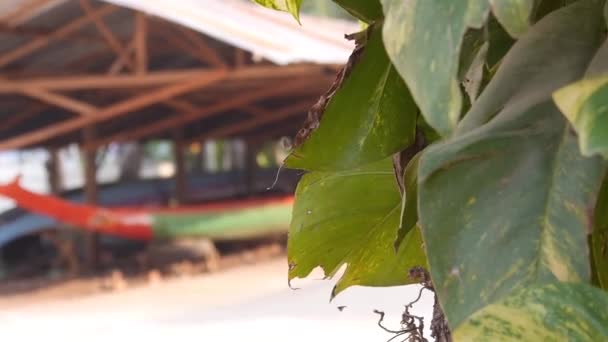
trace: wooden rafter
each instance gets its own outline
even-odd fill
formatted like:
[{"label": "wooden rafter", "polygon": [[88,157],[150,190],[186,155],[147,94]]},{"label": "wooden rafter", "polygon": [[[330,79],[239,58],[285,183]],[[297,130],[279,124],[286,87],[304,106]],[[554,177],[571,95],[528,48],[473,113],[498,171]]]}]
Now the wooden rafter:
[{"label": "wooden rafter", "polygon": [[145,14],[139,12],[135,12],[134,35],[134,44],[136,67],[135,69],[137,74],[143,74],[147,72],[148,66],[147,36],[147,22]]},{"label": "wooden rafter", "polygon": [[123,68],[133,64],[132,59],[132,55],[135,50],[135,44],[132,40],[132,42],[128,44],[124,51],[123,49],[122,54],[117,57],[108,70],[108,75],[115,75],[119,73]]},{"label": "wooden rafter", "polygon": [[292,81],[279,88],[264,88],[229,99],[224,100],[212,105],[201,108],[195,108],[191,111],[180,114],[172,115],[166,119],[156,121],[148,125],[127,131],[123,131],[112,135],[107,136],[95,142],[94,147],[96,147],[110,143],[110,142],[135,140],[143,138],[171,128],[183,126],[192,122],[213,116],[231,109],[242,107],[250,104],[254,102],[273,97],[284,96],[295,91],[301,91],[305,89],[316,89],[310,81]]},{"label": "wooden rafter", "polygon": [[99,110],[99,108],[84,102],[76,100],[72,98],[59,94],[48,91],[44,89],[31,87],[23,90],[23,94],[49,104],[57,106],[81,115],[88,115],[95,112]]},{"label": "wooden rafter", "polygon": [[105,5],[94,10],[90,17],[80,17],[72,21],[57,29],[47,37],[34,39],[0,56],[0,67],[5,66],[23,57],[28,55],[37,50],[48,45],[54,40],[64,37],[80,29],[91,22],[91,17],[96,18],[100,18],[113,12],[118,8],[110,5]]},{"label": "wooden rafter", "polygon": [[218,128],[214,130],[204,133],[189,140],[189,142],[203,141],[205,140],[226,137],[238,134],[266,124],[285,119],[292,116],[304,113],[312,106],[311,101],[303,101],[292,104],[280,109],[272,111],[253,106],[248,106],[246,110],[254,114],[254,117],[240,122]]},{"label": "wooden rafter", "polygon": [[193,31],[190,29],[180,25],[173,25],[173,27],[180,31],[182,34],[194,47],[196,49],[202,53],[211,64],[217,67],[227,67],[228,65],[218,53],[216,50],[211,48],[203,38],[198,33]]},{"label": "wooden rafter", "polygon": [[4,133],[14,128],[20,124],[29,120],[45,111],[49,107],[45,104],[38,103],[25,110],[24,112],[13,115],[2,121],[2,123],[0,126],[0,132]]},{"label": "wooden rafter", "polygon": [[7,15],[0,19],[0,23],[1,22],[10,27],[16,26],[40,9],[50,3],[50,0],[31,0],[18,8],[17,10],[7,14]]},{"label": "wooden rafter", "polygon": [[162,103],[168,106],[182,114],[195,112],[200,110],[200,107],[198,107],[191,103],[190,102],[179,99],[172,99],[165,101]]},{"label": "wooden rafter", "polygon": [[247,63],[247,52],[239,48],[234,47],[234,59],[235,57],[234,63],[235,67],[239,68],[245,66]]},{"label": "wooden rafter", "polygon": [[96,124],[133,112],[151,105],[194,90],[202,88],[226,77],[226,72],[218,70],[215,74],[211,74],[204,78],[199,78],[191,79],[147,92],[141,95],[136,96],[109,106],[91,114],[86,116],[82,116],[55,124],[0,142],[0,150],[10,150],[20,148],[34,144],[89,126]]},{"label": "wooden rafter", "polygon": [[[101,35],[108,46],[113,50],[115,54],[119,57],[125,54],[125,50],[127,49],[116,36],[108,26],[104,23],[103,18],[94,15],[95,10],[92,6],[89,0],[80,0],[80,5],[84,12],[86,17],[94,24],[97,30]],[[133,68],[132,62],[129,58],[123,62],[129,67]]]},{"label": "wooden rafter", "polygon": [[176,33],[178,32],[173,32],[173,28],[164,22],[156,20],[155,23],[163,23],[160,25],[150,25],[150,29],[154,30],[154,34],[162,38],[169,44],[180,50],[184,51],[194,58],[199,60],[204,64],[214,66],[220,68],[224,68],[225,64],[221,59],[217,59],[212,57],[203,50],[200,49],[182,35]]},{"label": "wooden rafter", "polygon": [[[114,89],[144,87],[163,85],[195,78],[205,78],[216,75],[218,71],[201,68],[199,69],[192,69],[156,72],[150,72],[144,75],[108,75],[104,74],[94,75],[78,75],[62,77],[47,77],[17,80],[0,79],[0,93],[18,93],[27,88],[33,87],[56,91],[84,90],[89,89]],[[293,65],[284,67],[268,66],[250,66],[231,71],[226,74],[226,81],[238,81],[250,79],[277,79],[296,78],[318,74],[321,79],[324,75],[324,70],[321,66],[307,65]]]},{"label": "wooden rafter", "polygon": [[[10,27],[5,24],[0,23],[0,33],[10,35],[26,37],[30,39],[35,38],[48,39],[53,32],[54,31],[45,28],[25,27]],[[94,42],[98,42],[100,40],[97,36],[86,33],[75,33],[67,37],[61,37],[56,40],[63,40],[71,42],[88,43]]]}]

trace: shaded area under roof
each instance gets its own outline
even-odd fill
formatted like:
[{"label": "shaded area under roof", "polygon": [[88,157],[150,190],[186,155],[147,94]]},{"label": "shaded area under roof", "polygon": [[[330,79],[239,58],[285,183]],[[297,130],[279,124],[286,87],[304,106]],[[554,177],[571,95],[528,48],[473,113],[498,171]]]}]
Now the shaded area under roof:
[{"label": "shaded area under roof", "polygon": [[237,0],[113,0],[109,1],[67,0],[11,0],[1,3],[0,18],[4,18],[0,33],[0,122],[0,150],[45,146],[56,146],[83,141],[83,129],[94,126],[95,138],[87,142],[88,147],[97,147],[111,142],[171,137],[179,129],[186,142],[233,136],[261,139],[292,134],[305,117],[307,110],[332,82],[336,64],[343,63],[353,45],[342,38],[343,34],[358,29],[355,23],[304,16],[301,27],[286,14],[265,9],[253,4]]}]

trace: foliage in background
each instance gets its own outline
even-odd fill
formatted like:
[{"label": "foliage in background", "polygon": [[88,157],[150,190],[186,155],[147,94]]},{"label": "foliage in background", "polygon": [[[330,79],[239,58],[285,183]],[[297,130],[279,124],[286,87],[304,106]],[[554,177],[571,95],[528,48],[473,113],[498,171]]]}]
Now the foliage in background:
[{"label": "foliage in background", "polygon": [[[558,340],[587,341],[608,340],[608,283],[608,181],[606,177],[608,152],[608,74],[607,5],[605,0],[334,0],[350,14],[370,25],[365,31],[347,36],[356,41],[356,48],[330,90],[315,104],[296,140],[296,145],[286,160],[286,166],[309,171],[299,184],[289,238],[289,279],[306,276],[318,265],[331,277],[343,265],[348,265],[331,296],[352,285],[385,286],[421,281],[434,291],[452,334],[433,331],[437,340]],[[430,279],[413,279],[407,276],[422,268],[429,271]],[[297,17],[297,7],[281,7]]]}]

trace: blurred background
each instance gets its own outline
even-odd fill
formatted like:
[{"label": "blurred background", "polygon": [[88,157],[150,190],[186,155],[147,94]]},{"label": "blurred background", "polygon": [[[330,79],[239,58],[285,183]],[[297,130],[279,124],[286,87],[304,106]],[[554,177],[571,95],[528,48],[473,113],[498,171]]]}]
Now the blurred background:
[{"label": "blurred background", "polygon": [[[338,69],[345,62],[354,46],[343,35],[360,30],[360,25],[328,0],[305,0],[300,25],[287,14],[271,11],[244,0],[1,0],[0,13],[0,337],[76,340],[195,338],[232,340],[297,341],[322,340],[383,341],[393,336],[378,327],[376,309],[387,311],[387,324],[398,329],[404,305],[418,296],[419,287],[352,288],[329,303],[332,284],[319,273],[293,284],[299,291],[287,287],[286,237],[294,191],[301,172],[279,168],[306,113],[331,84]],[[424,296],[413,312],[427,316],[431,309],[431,298]]]}]

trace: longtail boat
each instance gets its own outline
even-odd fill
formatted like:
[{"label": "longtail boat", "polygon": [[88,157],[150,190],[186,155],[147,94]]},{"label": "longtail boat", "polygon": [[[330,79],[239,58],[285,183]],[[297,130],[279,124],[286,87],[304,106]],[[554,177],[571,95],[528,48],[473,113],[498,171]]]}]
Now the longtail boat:
[{"label": "longtail boat", "polygon": [[[213,240],[244,239],[286,230],[290,220],[293,196],[280,193],[253,199],[226,199],[191,205],[169,206],[159,205],[158,196],[154,196],[149,183],[144,187],[140,181],[129,185],[121,184],[113,189],[102,189],[101,194],[107,194],[118,189],[131,195],[132,199],[116,198],[110,206],[96,206],[85,204],[78,200],[81,194],[76,194],[68,198],[31,192],[21,186],[18,178],[9,184],[0,185],[0,195],[12,199],[21,210],[26,210],[29,214],[11,218],[15,213],[5,213],[4,221],[0,214],[0,247],[9,242],[23,235],[49,228],[56,222],[77,229],[95,231],[106,235],[143,241],[154,239],[189,237],[205,237]],[[228,194],[237,191],[229,189],[223,191]],[[138,196],[132,195],[138,191]]]}]

